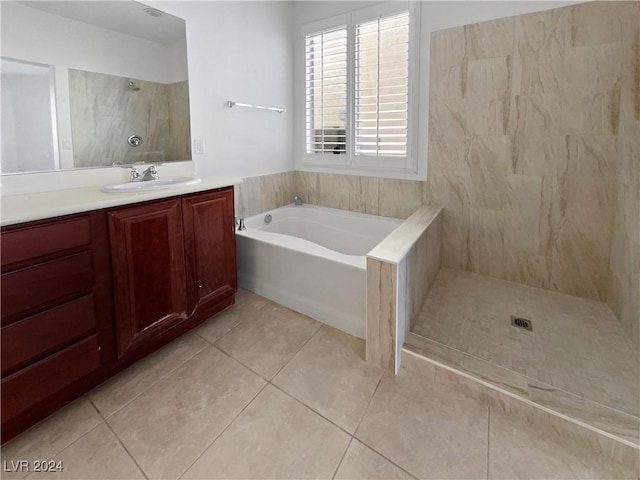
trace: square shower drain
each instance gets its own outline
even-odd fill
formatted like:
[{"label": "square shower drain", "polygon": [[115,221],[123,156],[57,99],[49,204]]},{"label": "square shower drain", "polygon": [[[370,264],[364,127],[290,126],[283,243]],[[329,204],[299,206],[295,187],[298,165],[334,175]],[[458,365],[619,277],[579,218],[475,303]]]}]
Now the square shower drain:
[{"label": "square shower drain", "polygon": [[511,325],[517,327],[532,331],[532,321],[528,319],[512,315],[510,317],[511,321]]}]

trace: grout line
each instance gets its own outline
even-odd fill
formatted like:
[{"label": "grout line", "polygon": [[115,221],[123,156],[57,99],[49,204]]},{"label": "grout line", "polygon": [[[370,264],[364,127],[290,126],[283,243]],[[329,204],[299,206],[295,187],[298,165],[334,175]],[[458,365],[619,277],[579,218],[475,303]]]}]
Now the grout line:
[{"label": "grout line", "polygon": [[[89,402],[89,404],[95,408],[89,399],[86,394],[81,397],[66,405],[60,409],[29,428],[1,446],[3,450],[5,448],[10,444],[24,435],[27,435],[30,430],[51,418],[52,416],[66,408],[68,408],[75,403],[79,403],[83,399]],[[49,460],[60,454],[66,449],[91,432],[103,423],[106,423],[98,411],[99,416],[102,420],[72,440],[67,443],[62,447],[47,456],[45,453],[46,460]],[[20,478],[26,478],[31,476],[31,472],[24,477]],[[25,454],[29,456],[29,453]]]},{"label": "grout line", "polygon": [[286,395],[313,413],[316,414],[339,429],[350,437],[353,437],[353,434],[348,431],[343,427],[339,425],[321,413],[315,410],[294,396],[290,393],[284,390],[279,386],[269,382],[270,385]]},{"label": "grout line", "polygon": [[491,407],[489,404],[487,405],[488,411],[487,436],[487,455],[486,460],[487,458],[486,467],[486,476],[487,480],[489,480],[490,470],[490,439],[491,417]]},{"label": "grout line", "polygon": [[[247,322],[248,316],[242,315],[237,316],[243,319],[239,321],[228,330],[221,335],[213,341],[209,341],[209,340],[203,337],[202,338],[210,344],[214,345],[223,338],[230,334],[241,325]],[[264,306],[255,310],[254,313],[260,311]],[[237,306],[239,304],[235,304],[231,307]]]},{"label": "grout line", "polygon": [[[193,332],[195,335],[210,345],[212,345],[210,341],[209,341],[200,334],[197,332]],[[195,331],[195,328],[194,329]]]},{"label": "grout line", "polygon": [[104,415],[102,414],[93,401],[90,397],[87,397],[87,401],[88,400],[90,404],[102,419],[102,422],[106,422],[106,419]]},{"label": "grout line", "polygon": [[[285,363],[282,367],[279,368],[271,378],[268,378],[252,369],[252,368],[245,364],[217,345],[220,340],[228,335],[247,320],[248,316],[243,316],[244,318],[230,329],[213,342],[203,339],[206,341],[212,346],[216,348],[221,352],[235,360],[266,381],[270,383],[272,379],[276,377],[284,367],[286,367],[288,364],[317,333],[321,329],[324,324],[316,320],[313,320],[320,324],[317,329]],[[270,302],[280,306],[298,314],[303,315],[301,314],[269,300],[264,297],[267,301],[265,304],[255,310],[253,313],[262,311]],[[233,305],[239,305],[239,303]],[[254,293],[254,295],[258,295]]]},{"label": "grout line", "polygon": [[182,479],[184,476],[195,464],[209,449],[230,427],[238,418],[253,402],[267,387],[270,383],[266,383],[251,399],[225,427],[202,451],[190,465],[179,475],[178,480]]},{"label": "grout line", "polygon": [[364,410],[363,411],[356,427],[353,433],[354,437],[360,427],[361,424],[374,398],[385,375],[385,374],[384,370],[383,373],[377,383],[370,397]]},{"label": "grout line", "polygon": [[378,390],[387,372],[383,372],[369,400],[353,433],[352,438],[359,442],[374,452],[405,473],[412,478],[417,480],[418,477],[414,475],[391,459],[383,454],[361,439],[356,436],[357,432],[359,429],[365,416],[369,409],[374,397]]},{"label": "grout line", "polygon": [[346,455],[353,441],[354,437],[352,435],[347,446],[344,451],[338,464],[331,478],[333,480],[334,480],[336,475],[341,466]]},{"label": "grout line", "polygon": [[[219,340],[228,335],[241,325],[246,322],[250,315],[240,315],[239,313],[238,318],[242,318],[242,319],[213,341],[210,341],[201,335],[194,331],[201,338],[211,345],[215,345]],[[239,290],[235,295],[235,303],[218,313],[213,315],[193,329],[197,329],[214,318],[218,315],[224,312],[228,312],[232,310],[238,310],[240,306],[249,300],[238,301],[237,297]],[[248,290],[243,289],[251,295],[259,297],[267,301],[260,307],[253,309],[252,313],[258,313],[267,306],[270,301],[264,297],[258,295]]]},{"label": "grout line", "polygon": [[237,359],[227,352],[221,348],[214,344],[213,343],[210,347],[215,349],[232,360],[238,363],[260,378],[261,379],[270,384],[270,380],[261,374],[257,372],[250,367],[245,364],[241,361]]},{"label": "grout line", "polygon": [[[247,320],[247,316],[238,314],[238,318],[243,318],[239,321],[228,330],[214,340],[212,342],[203,336],[196,332],[193,332],[197,335],[212,346],[224,337],[228,335]],[[240,303],[235,303],[226,309],[218,313],[228,312],[235,307],[236,311],[239,307]],[[200,325],[194,329],[197,329],[206,323],[215,318],[215,314]],[[265,305],[254,310],[257,312],[261,310]]]},{"label": "grout line", "polygon": [[275,379],[280,372],[291,362],[318,333],[321,329],[324,324],[320,322],[319,321],[320,325],[318,328],[301,346],[294,354],[290,359],[286,361],[284,365],[274,374],[269,382],[271,383],[271,380]]},{"label": "grout line", "polygon": [[[105,419],[110,418],[117,413],[154,387],[178,369],[211,346],[207,345],[198,350],[176,366],[152,382],[149,386],[116,409],[105,417],[99,410],[98,413]],[[117,379],[122,374],[139,362],[135,362],[126,369],[112,377],[102,384],[100,386],[106,385],[107,382]],[[148,360],[148,356],[138,361]],[[96,409],[98,410],[92,400],[90,400]],[[172,341],[170,343],[161,348],[171,345]],[[182,336],[174,340],[174,341],[184,337]],[[93,392],[92,388],[88,393]],[[148,366],[144,370],[148,370]]]},{"label": "grout line", "polygon": [[123,448],[129,456],[140,471],[144,477],[144,478],[148,480],[149,478],[146,473],[139,464],[135,458],[114,430],[105,419],[105,422],[104,422],[107,427],[112,433]]},{"label": "grout line", "polygon": [[373,452],[383,458],[387,461],[406,474],[410,477],[415,480],[419,480],[418,476],[414,475],[405,468],[402,467],[394,461],[371,446],[366,443],[361,439],[354,436],[354,440],[360,443]]},{"label": "grout line", "polygon": [[319,321],[320,325],[318,328],[300,347],[283,366],[279,368],[277,372],[270,378],[266,377],[241,361],[217,345],[217,339],[215,343],[209,344],[222,353],[240,364],[264,380],[269,383],[291,362],[306,345],[318,332],[322,328],[323,324]]}]

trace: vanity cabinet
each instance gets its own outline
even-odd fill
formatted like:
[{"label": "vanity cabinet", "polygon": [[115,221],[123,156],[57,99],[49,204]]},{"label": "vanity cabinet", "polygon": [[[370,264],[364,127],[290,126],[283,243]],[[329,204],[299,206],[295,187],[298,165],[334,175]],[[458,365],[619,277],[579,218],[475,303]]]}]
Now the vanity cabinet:
[{"label": "vanity cabinet", "polygon": [[182,200],[185,249],[185,261],[187,280],[187,293],[188,309],[191,315],[208,315],[219,301],[234,294],[237,290],[236,249],[235,245],[233,191],[227,190],[192,196]]},{"label": "vanity cabinet", "polygon": [[[111,293],[106,223],[103,215],[93,212],[56,221],[41,222],[24,227],[3,229],[1,243],[1,295],[2,307],[0,336],[1,340],[2,400],[1,405],[3,433],[7,423],[38,409],[45,415],[56,408],[43,404],[60,394],[78,387],[83,380],[114,358],[114,347],[111,309]],[[9,424],[9,431],[17,427]]]},{"label": "vanity cabinet", "polygon": [[109,212],[108,217],[112,260],[118,357],[124,356],[130,349],[136,349],[157,338],[159,334],[176,327],[189,318],[211,315],[218,310],[218,303],[233,296],[237,290],[233,204],[233,189],[227,188],[208,193],[192,195],[182,198],[156,202]]},{"label": "vanity cabinet", "polygon": [[174,199],[107,213],[108,219],[112,261],[118,357],[122,356],[130,349],[187,318],[186,285],[181,199]]},{"label": "vanity cabinet", "polygon": [[106,379],[232,304],[237,290],[233,200],[233,186],[179,196],[2,228],[1,247],[1,387],[2,442],[6,441]]}]

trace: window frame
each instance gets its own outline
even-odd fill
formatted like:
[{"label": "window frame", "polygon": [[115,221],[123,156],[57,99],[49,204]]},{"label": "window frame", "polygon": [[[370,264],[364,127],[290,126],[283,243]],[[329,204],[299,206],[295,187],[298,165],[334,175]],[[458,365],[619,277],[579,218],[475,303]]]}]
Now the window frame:
[{"label": "window frame", "polygon": [[[418,161],[419,95],[420,51],[420,2],[412,1],[393,1],[353,10],[344,14],[338,15],[307,23],[301,26],[301,34],[296,43],[301,46],[297,70],[300,74],[296,81],[298,103],[296,127],[297,170],[326,171],[336,173],[352,173],[368,176],[392,176],[400,178],[416,178],[419,174]],[[355,155],[355,89],[356,25],[409,11],[409,23],[407,129],[407,152],[406,157]],[[347,30],[347,93],[346,126],[347,153],[338,155],[323,153],[307,153],[306,94],[306,78],[305,43],[307,35],[345,26]]]}]

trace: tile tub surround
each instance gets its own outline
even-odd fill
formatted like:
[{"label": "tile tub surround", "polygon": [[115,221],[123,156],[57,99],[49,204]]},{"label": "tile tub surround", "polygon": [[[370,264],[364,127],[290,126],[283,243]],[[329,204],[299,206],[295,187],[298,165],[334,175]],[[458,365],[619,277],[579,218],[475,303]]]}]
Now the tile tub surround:
[{"label": "tile tub surround", "polygon": [[608,301],[637,343],[640,281],[638,270],[638,150],[640,103],[632,96],[638,94],[640,2],[593,2],[517,16],[435,32],[431,34],[429,136],[427,182],[296,171],[296,185],[305,202],[405,219],[423,203],[444,206],[442,265],[600,301]]},{"label": "tile tub surround", "polygon": [[[363,358],[364,342],[323,325],[306,343],[297,344],[283,360],[283,368],[270,382],[243,364],[242,359],[251,354],[250,347],[223,354],[216,344],[238,328],[259,318],[265,321],[269,316],[269,300],[242,291],[236,304],[228,310],[221,329],[214,327],[219,315],[202,325],[203,339],[180,337],[160,351],[150,355],[144,368],[123,372],[99,392],[104,404],[118,409],[111,414],[97,410],[88,394],[3,446],[1,460],[50,459],[64,462],[65,471],[51,474],[50,478],[119,478],[342,478],[359,479],[426,478],[509,478],[513,476],[555,478],[634,478],[635,473],[623,464],[585,447],[572,436],[543,425],[543,421],[525,422],[517,415],[483,399],[479,399],[442,380],[433,366],[407,359],[399,376],[389,374],[366,363]],[[164,428],[161,434],[137,438],[122,420],[133,416],[134,425],[143,429]],[[208,428],[184,429],[181,424],[191,424],[201,413]],[[121,389],[135,384],[139,384],[134,398],[123,398]],[[291,311],[287,329],[297,331],[299,315]],[[22,478],[27,473],[3,472],[3,478]],[[190,386],[213,381],[212,388],[203,387],[201,393]],[[256,330],[252,344],[260,341],[261,332]],[[267,348],[259,354],[268,359],[272,352]],[[272,345],[279,357],[283,344]],[[526,445],[529,456],[521,457],[522,445]],[[172,411],[167,417],[158,413],[165,410]]]},{"label": "tile tub surround", "polygon": [[398,373],[400,368],[400,353],[407,333],[416,319],[440,268],[441,251],[441,230],[442,208],[434,205],[421,207],[387,237],[367,254],[366,321],[366,357],[369,362],[390,372]]},{"label": "tile tub surround", "polygon": [[[235,188],[235,212],[236,217],[247,217],[292,203],[294,195],[299,195],[296,186],[295,177],[295,172],[290,171],[286,172],[243,178],[242,184]],[[308,201],[303,196],[303,200],[307,203],[313,203]]]}]

